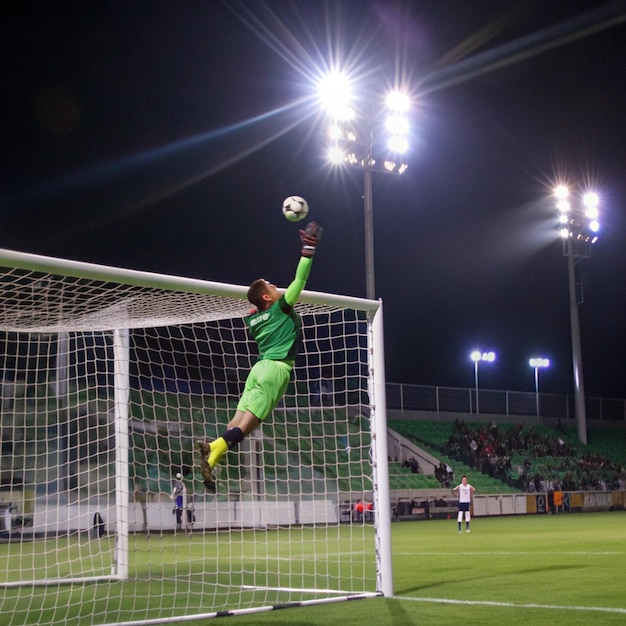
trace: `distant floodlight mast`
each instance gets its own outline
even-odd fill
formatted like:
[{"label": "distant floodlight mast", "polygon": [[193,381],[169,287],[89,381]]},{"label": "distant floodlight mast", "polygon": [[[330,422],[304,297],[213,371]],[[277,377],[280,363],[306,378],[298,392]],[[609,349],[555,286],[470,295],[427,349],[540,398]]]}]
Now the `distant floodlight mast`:
[{"label": "distant floodlight mast", "polygon": [[[330,148],[328,152],[329,162],[334,165],[357,167],[363,170],[364,183],[365,247],[366,283],[366,298],[375,299],[374,245],[373,218],[372,172],[377,171],[388,174],[403,174],[408,166],[403,158],[409,147],[408,136],[410,125],[407,115],[411,107],[411,98],[401,90],[393,90],[386,94],[384,106],[375,107],[368,101],[361,111],[355,106],[352,86],[349,79],[340,72],[332,72],[317,82],[320,103],[330,119],[331,129],[328,133]],[[384,123],[380,123],[384,115]]]},{"label": "distant floodlight mast", "polygon": [[536,403],[536,415],[539,419],[539,395],[538,376],[538,372],[540,368],[545,368],[549,367],[550,363],[549,359],[545,358],[536,357],[529,360],[529,364],[534,370],[535,389]]},{"label": "distant floodlight mast", "polygon": [[582,280],[576,271],[580,263],[591,256],[591,246],[597,242],[600,229],[599,214],[599,197],[594,191],[587,191],[581,195],[576,193],[570,202],[570,189],[565,185],[558,185],[554,191],[558,216],[559,231],[563,242],[563,254],[567,257],[568,265],[569,299],[573,369],[575,396],[575,409],[577,422],[578,436],[581,443],[587,444],[586,414],[578,305],[583,302],[582,293]]},{"label": "distant floodlight mast", "polygon": [[480,413],[479,412],[479,387],[478,366],[479,362],[483,361],[487,362],[491,362],[495,361],[496,356],[493,351],[487,352],[482,352],[478,350],[474,350],[470,355],[471,359],[474,363],[475,391],[475,398],[476,414]]}]

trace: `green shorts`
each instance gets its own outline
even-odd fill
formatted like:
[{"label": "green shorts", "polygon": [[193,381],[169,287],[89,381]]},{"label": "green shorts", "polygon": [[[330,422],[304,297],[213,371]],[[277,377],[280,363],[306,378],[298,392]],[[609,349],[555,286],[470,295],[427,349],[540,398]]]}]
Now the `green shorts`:
[{"label": "green shorts", "polygon": [[249,411],[261,421],[265,419],[277,405],[284,394],[289,383],[292,366],[282,361],[260,360],[253,366],[248,375],[242,395],[236,410]]}]

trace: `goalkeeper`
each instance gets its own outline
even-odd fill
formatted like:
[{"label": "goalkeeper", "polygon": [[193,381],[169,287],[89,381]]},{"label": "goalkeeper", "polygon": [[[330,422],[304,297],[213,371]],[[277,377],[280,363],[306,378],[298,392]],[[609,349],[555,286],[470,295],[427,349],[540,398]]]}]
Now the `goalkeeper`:
[{"label": "goalkeeper", "polygon": [[198,442],[201,459],[201,471],[206,489],[215,492],[215,481],[213,469],[225,453],[239,443],[263,422],[276,406],[286,391],[297,354],[301,331],[301,319],[293,308],[306,284],[311,268],[312,260],[321,237],[323,230],[316,222],[310,222],[305,229],[299,231],[302,244],[300,260],[297,267],[295,277],[283,295],[279,293],[277,287],[263,279],[257,279],[251,284],[247,294],[248,300],[257,308],[244,319],[249,332],[258,345],[259,357],[249,373],[234,416],[221,436],[209,443]]}]

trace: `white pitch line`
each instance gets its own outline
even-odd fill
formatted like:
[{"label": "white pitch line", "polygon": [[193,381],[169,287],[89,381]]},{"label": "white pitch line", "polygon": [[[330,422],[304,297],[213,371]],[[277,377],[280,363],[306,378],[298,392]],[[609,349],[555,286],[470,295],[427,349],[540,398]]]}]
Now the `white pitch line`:
[{"label": "white pitch line", "polygon": [[619,614],[626,614],[626,608],[594,607],[563,605],[548,605],[532,603],[515,603],[491,601],[469,601],[440,598],[428,598],[400,596],[394,596],[394,599],[421,602],[462,605],[481,606],[489,606],[510,608],[543,609],[564,611],[565,610],[574,611],[597,612]]},{"label": "white pitch line", "polygon": [[[545,556],[549,556],[553,555],[562,556],[574,555],[589,556],[623,556],[625,552],[611,551],[543,551],[539,552],[533,551],[455,551],[454,555],[483,556],[495,556],[502,555],[506,556],[517,555],[528,556],[526,555]],[[451,552],[396,552],[393,554],[399,554],[403,556],[449,556]]]}]

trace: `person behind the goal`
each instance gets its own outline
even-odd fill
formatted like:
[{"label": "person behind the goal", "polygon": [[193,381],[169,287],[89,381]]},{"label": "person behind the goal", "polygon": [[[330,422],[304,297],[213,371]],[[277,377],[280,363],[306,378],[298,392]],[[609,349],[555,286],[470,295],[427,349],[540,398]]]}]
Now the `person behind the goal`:
[{"label": "person behind the goal", "polygon": [[243,392],[234,415],[223,434],[212,442],[198,442],[201,459],[200,467],[206,489],[215,492],[215,480],[213,469],[225,453],[239,443],[263,422],[276,406],[286,391],[297,354],[301,335],[301,318],[293,309],[305,285],[310,273],[313,258],[323,230],[316,222],[311,222],[299,233],[302,244],[301,257],[296,269],[295,277],[284,293],[280,294],[276,286],[263,279],[257,279],[251,284],[247,293],[248,300],[256,307],[245,319],[248,331],[257,344],[259,353],[258,359],[248,374]]}]

